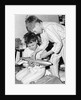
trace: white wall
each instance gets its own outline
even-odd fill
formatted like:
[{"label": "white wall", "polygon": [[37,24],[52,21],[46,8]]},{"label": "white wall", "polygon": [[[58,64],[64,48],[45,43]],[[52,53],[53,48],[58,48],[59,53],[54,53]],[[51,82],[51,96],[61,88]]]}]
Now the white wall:
[{"label": "white wall", "polygon": [[[15,38],[21,38],[22,39],[24,35],[27,31],[25,27],[25,21],[26,15],[22,14],[23,15],[20,14],[16,14],[15,17]],[[59,23],[58,16],[56,15],[35,15],[43,21],[49,21],[47,22],[51,21],[49,22],[55,22]]]}]

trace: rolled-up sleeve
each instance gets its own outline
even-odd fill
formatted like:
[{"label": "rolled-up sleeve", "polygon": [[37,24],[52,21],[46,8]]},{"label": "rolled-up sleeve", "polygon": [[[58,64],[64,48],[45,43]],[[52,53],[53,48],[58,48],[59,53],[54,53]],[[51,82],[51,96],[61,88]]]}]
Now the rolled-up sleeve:
[{"label": "rolled-up sleeve", "polygon": [[48,33],[49,39],[50,41],[54,42],[54,46],[51,50],[55,53],[58,53],[61,49],[63,44],[62,43],[61,37],[59,35],[52,25],[49,25],[46,29],[47,35]]}]

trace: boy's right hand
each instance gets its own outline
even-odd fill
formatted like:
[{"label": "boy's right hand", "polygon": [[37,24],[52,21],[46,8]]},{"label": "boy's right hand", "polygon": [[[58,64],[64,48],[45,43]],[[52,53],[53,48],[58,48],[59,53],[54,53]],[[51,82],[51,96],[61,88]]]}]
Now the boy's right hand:
[{"label": "boy's right hand", "polygon": [[34,67],[35,66],[34,62],[30,61],[28,61],[29,66]]},{"label": "boy's right hand", "polygon": [[36,58],[36,53],[33,53],[31,56],[31,57],[34,61]]}]

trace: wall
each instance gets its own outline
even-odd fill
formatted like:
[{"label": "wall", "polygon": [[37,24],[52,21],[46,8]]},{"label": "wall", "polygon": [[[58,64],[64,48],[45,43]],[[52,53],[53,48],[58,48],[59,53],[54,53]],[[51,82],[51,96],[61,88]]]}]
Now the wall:
[{"label": "wall", "polygon": [[[25,26],[25,21],[26,15],[21,14],[23,15],[20,14],[16,14],[15,17],[15,38],[19,38],[22,39],[24,34],[27,32]],[[47,22],[51,21],[49,22],[55,22],[59,23],[58,16],[56,15],[35,15],[43,21],[49,21]]]}]

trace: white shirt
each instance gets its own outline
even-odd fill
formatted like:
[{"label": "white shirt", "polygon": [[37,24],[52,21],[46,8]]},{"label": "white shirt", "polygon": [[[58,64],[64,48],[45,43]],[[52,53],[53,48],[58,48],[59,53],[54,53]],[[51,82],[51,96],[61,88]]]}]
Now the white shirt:
[{"label": "white shirt", "polygon": [[[23,53],[23,57],[31,57],[32,55],[35,51],[31,50],[28,48],[26,48]],[[41,59],[40,56],[40,54],[43,52],[40,51],[38,54],[37,52],[36,59]],[[38,49],[40,47],[38,46],[36,49]]]},{"label": "white shirt", "polygon": [[45,49],[48,45],[49,41],[54,42],[55,43],[53,48],[52,49],[53,52],[58,53],[62,46],[62,40],[65,39],[65,27],[57,23],[53,22],[43,22],[43,26],[44,28],[43,33],[39,36],[41,36],[42,43],[40,47],[38,47],[42,50],[46,50]]},{"label": "white shirt", "polygon": [[26,48],[23,53],[23,57],[31,57],[33,52],[35,51],[28,49],[30,48]]},{"label": "white shirt", "polygon": [[[26,48],[23,53],[23,57],[31,57],[34,52],[35,51],[28,49],[30,48]],[[34,68],[30,67],[29,66],[27,61],[24,61],[23,65],[26,67],[29,67],[30,70],[33,71],[33,72],[38,70],[42,67],[44,66],[40,65],[40,67],[38,66],[32,67]],[[38,54],[37,52],[36,59],[40,59],[40,56],[41,52],[39,52]],[[39,47],[40,46],[36,47],[39,48]]]}]

